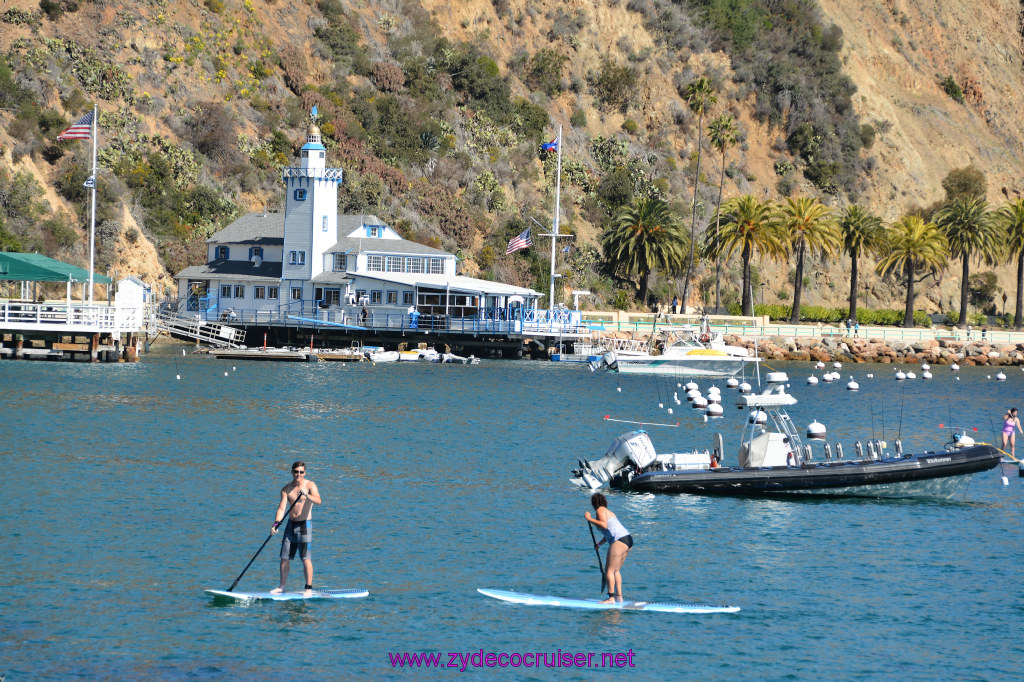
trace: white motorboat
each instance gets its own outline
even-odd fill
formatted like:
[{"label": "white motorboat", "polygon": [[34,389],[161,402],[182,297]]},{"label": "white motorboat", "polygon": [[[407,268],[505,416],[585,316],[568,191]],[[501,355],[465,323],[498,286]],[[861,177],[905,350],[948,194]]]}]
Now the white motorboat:
[{"label": "white motorboat", "polygon": [[386,351],[382,346],[363,346],[363,351],[366,359],[375,363],[398,362],[400,354],[398,351]]},{"label": "white motorboat", "polygon": [[732,376],[739,373],[747,363],[760,362],[760,358],[753,355],[745,348],[726,344],[721,333],[711,329],[708,320],[705,316],[697,327],[668,327],[663,332],[668,333],[671,341],[660,354],[627,354],[611,349],[605,351],[599,360],[591,364],[591,369],[603,369],[630,374],[657,374],[677,376]]}]

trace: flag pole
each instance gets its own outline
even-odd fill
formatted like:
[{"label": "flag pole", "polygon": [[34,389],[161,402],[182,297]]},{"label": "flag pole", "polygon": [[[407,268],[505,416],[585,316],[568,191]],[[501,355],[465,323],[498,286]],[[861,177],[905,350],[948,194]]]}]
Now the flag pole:
[{"label": "flag pole", "polygon": [[94,278],[95,256],[95,233],[96,199],[97,153],[98,107],[94,102],[94,107],[92,125],[92,172],[90,232],[89,247],[90,253],[89,276],[89,304],[91,305],[94,301]]},{"label": "flag pole", "polygon": [[556,245],[559,234],[560,192],[561,164],[562,138],[562,126],[559,124],[557,145],[556,196],[555,209],[553,223],[553,232],[551,246],[551,265],[550,280],[549,309],[553,312],[555,305],[554,295],[555,287]]}]

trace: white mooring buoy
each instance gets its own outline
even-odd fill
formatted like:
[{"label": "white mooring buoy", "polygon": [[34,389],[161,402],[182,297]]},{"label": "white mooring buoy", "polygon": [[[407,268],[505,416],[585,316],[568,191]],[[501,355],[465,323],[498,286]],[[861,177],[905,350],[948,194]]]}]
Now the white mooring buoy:
[{"label": "white mooring buoy", "polygon": [[808,385],[816,385],[820,382],[819,381],[817,377],[813,375],[812,375],[808,377],[807,382]]},{"label": "white mooring buoy", "polygon": [[851,375],[850,380],[847,384],[846,388],[851,391],[855,391],[859,390],[859,384],[855,381]]},{"label": "white mooring buoy", "polygon": [[807,426],[807,435],[808,439],[819,440],[825,440],[826,436],[826,430],[825,426],[816,420]]}]

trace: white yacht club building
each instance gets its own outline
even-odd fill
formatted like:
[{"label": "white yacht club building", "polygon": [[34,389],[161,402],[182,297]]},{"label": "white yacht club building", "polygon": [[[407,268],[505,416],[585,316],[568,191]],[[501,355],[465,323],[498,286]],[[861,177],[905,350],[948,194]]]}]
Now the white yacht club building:
[{"label": "white yacht club building", "polygon": [[179,314],[247,324],[320,324],[340,326],[462,329],[466,331],[483,327],[494,330],[522,331],[522,323],[537,320],[537,301],[543,294],[531,289],[457,275],[457,257],[447,252],[404,239],[374,215],[337,215],[337,193],[343,177],[342,168],[325,168],[326,151],[317,126],[311,123],[298,165],[282,171],[287,193],[285,212],[246,214],[207,240],[207,263],[186,268],[177,274]]}]

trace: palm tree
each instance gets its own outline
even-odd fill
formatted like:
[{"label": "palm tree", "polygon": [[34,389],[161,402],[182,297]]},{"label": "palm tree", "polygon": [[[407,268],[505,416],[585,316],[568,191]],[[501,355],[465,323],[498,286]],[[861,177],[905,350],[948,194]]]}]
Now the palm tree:
[{"label": "palm tree", "polygon": [[717,103],[717,98],[714,93],[714,89],[708,77],[701,77],[688,84],[684,91],[683,96],[691,110],[698,115],[698,138],[697,153],[690,239],[690,250],[682,301],[684,309],[687,304],[690,280],[693,269],[696,217],[697,213],[697,197],[700,175],[699,171],[702,147],[703,117],[706,112]]},{"label": "palm tree", "polygon": [[839,248],[841,240],[836,218],[828,207],[811,197],[786,198],[786,203],[780,206],[774,217],[779,229],[789,238],[789,247],[796,255],[796,268],[794,284],[794,295],[790,323],[794,324],[799,323],[805,253],[820,253],[824,255],[833,255]]},{"label": "palm tree", "polygon": [[[712,121],[709,125],[709,139],[712,146],[720,151],[722,155],[722,171],[720,177],[720,184],[716,212],[716,242],[718,239],[718,234],[720,229],[721,203],[724,185],[725,169],[725,157],[727,148],[736,143],[738,132],[733,117],[727,114],[723,114]],[[720,306],[720,262],[716,255],[715,302],[716,314]]]},{"label": "palm tree", "polygon": [[741,250],[742,268],[742,315],[749,316],[753,315],[753,302],[750,287],[751,282],[750,261],[755,252],[775,258],[785,255],[785,241],[771,221],[772,205],[768,202],[762,202],[752,195],[743,195],[727,202],[722,208],[722,216],[724,220],[717,235],[708,242],[708,251],[717,257],[724,255],[727,260],[737,249]]},{"label": "palm tree", "polygon": [[858,265],[859,256],[869,253],[874,253],[884,238],[883,220],[857,205],[850,205],[841,214],[838,222],[843,243],[841,249],[851,257],[851,276],[849,306],[849,319],[855,321],[857,317]]},{"label": "palm tree", "polygon": [[944,233],[948,242],[950,255],[962,259],[962,275],[960,305],[960,313],[957,325],[963,328],[967,323],[970,258],[975,257],[990,263],[996,259],[1001,246],[998,236],[998,228],[993,215],[989,210],[985,199],[975,196],[967,196],[956,199],[936,214],[935,223]]},{"label": "palm tree", "polygon": [[1019,331],[1024,325],[1024,199],[1018,197],[1015,201],[1006,203],[999,209],[998,214],[999,219],[1007,233],[1008,239],[1008,254],[1017,259],[1017,275],[1016,302],[1014,322],[1014,328]]},{"label": "palm tree", "polygon": [[684,258],[686,238],[665,201],[655,198],[641,198],[621,210],[614,222],[602,235],[601,241],[605,256],[613,268],[625,270],[627,278],[635,272],[639,273],[639,296],[642,303],[646,304],[649,276],[652,270],[657,267],[677,271],[681,269]]},{"label": "palm tree", "polygon": [[919,215],[908,215],[892,225],[887,231],[883,257],[878,261],[876,268],[879,273],[896,272],[902,271],[907,277],[907,294],[904,323],[905,328],[914,326],[913,313],[915,277],[918,267],[927,267],[933,272],[941,271],[945,267],[948,254],[948,246],[944,232],[933,223],[926,223]]}]

